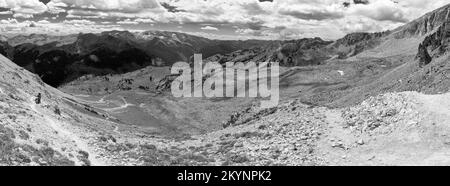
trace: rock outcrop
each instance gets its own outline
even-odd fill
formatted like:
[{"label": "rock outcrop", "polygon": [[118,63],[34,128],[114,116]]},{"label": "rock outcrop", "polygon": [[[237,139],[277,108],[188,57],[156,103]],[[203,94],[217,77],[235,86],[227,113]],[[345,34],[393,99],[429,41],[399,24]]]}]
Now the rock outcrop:
[{"label": "rock outcrop", "polygon": [[423,42],[419,45],[418,53],[416,57],[419,61],[421,67],[428,64],[433,60],[431,59],[439,57],[442,55],[447,52],[450,48],[450,18],[449,20],[438,27],[436,31],[426,37],[425,38]]},{"label": "rock outcrop", "polygon": [[449,21],[450,15],[450,4],[429,13],[395,30],[394,30],[396,39],[397,38],[402,38],[422,36],[426,35],[432,32],[439,27],[444,23]]},{"label": "rock outcrop", "polygon": [[166,76],[162,79],[161,79],[157,85],[156,90],[160,92],[162,92],[169,91],[171,88],[172,82],[178,77],[180,76],[177,74],[173,75],[168,75]]},{"label": "rock outcrop", "polygon": [[419,61],[419,66],[422,67],[429,64],[430,62],[431,64],[432,59],[433,58],[429,55],[428,50],[426,46],[422,44],[419,45],[418,53],[416,57]]},{"label": "rock outcrop", "polygon": [[422,44],[426,47],[430,49],[431,53],[433,53],[433,55],[440,55],[448,50],[450,45],[450,18],[448,21],[444,23],[433,33],[425,38]]},{"label": "rock outcrop", "polygon": [[344,38],[336,40],[333,44],[329,46],[334,52],[338,54],[341,59],[358,55],[359,54],[366,50],[371,49],[375,47],[380,43],[379,39],[388,35],[392,32],[389,31],[385,31],[387,32],[369,33],[362,33],[364,32],[357,33],[353,33],[346,35]]},{"label": "rock outcrop", "polygon": [[331,58],[330,51],[325,48],[333,42],[329,41],[325,41],[320,38],[305,38],[299,40],[279,41],[275,41],[262,47],[256,47],[240,50],[227,54],[218,54],[210,57],[205,61],[215,61],[223,64],[227,62],[268,62],[266,61],[275,62],[279,62],[281,66],[291,67],[294,66],[301,66],[318,65]]},{"label": "rock outcrop", "polygon": [[332,43],[331,41],[325,41],[320,38],[309,38],[305,39],[290,41],[283,43],[281,47],[277,51],[275,57],[275,61],[279,61],[281,66],[298,66],[319,65],[324,61],[330,58],[328,51],[324,50],[326,46]]}]

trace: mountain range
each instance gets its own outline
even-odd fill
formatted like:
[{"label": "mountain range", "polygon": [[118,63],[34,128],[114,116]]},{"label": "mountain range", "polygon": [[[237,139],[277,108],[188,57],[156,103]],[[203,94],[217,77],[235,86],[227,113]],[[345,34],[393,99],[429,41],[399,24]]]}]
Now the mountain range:
[{"label": "mountain range", "polygon": [[180,61],[190,61],[194,53],[201,53],[207,57],[214,54],[226,54],[241,49],[264,45],[267,41],[227,41],[213,40],[180,33],[168,32],[152,31],[137,33],[133,33],[126,31],[110,31],[97,34],[85,34],[62,36],[52,36],[37,34],[26,36],[21,35],[6,39],[0,43],[0,52],[19,65],[35,73],[39,74],[44,81],[53,86],[57,86],[75,79],[83,75],[90,74],[102,75],[114,73],[124,73],[133,71],[150,65],[155,66],[169,66],[174,63]]}]

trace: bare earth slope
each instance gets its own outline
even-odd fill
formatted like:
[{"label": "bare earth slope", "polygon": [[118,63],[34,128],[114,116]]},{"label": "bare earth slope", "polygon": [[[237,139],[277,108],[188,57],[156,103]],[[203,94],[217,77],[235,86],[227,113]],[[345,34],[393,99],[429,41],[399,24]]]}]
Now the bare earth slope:
[{"label": "bare earth slope", "polygon": [[448,143],[450,132],[449,98],[450,94],[432,96],[411,92],[388,94],[370,98],[360,105],[344,109],[331,109],[320,107],[312,107],[293,101],[280,105],[273,114],[264,115],[243,125],[233,127],[199,136],[193,136],[191,140],[175,141],[168,141],[164,144],[195,158],[190,164],[209,165],[450,165],[450,159],[448,155],[450,151]]},{"label": "bare earth slope", "polygon": [[[2,159],[1,164],[16,165],[28,164],[31,165],[71,165],[76,164],[80,165],[93,163],[97,164],[103,163],[96,158],[91,148],[87,146],[88,140],[76,135],[77,131],[73,130],[68,126],[71,122],[75,122],[71,115],[66,114],[69,112],[68,108],[60,104],[62,101],[60,92],[46,85],[36,76],[17,66],[4,57],[0,56],[1,63],[0,64],[1,77],[0,92],[2,113],[1,111],[2,122],[1,126],[2,130]],[[42,98],[38,99],[40,93]]]},{"label": "bare earth slope", "polygon": [[[13,63],[4,57],[0,56],[0,101],[0,115],[1,119],[0,126],[0,165],[36,165],[49,166],[72,165],[117,165],[121,163],[108,156],[107,146],[101,142],[125,143],[118,137],[114,137],[120,124],[112,117],[85,104],[80,102],[74,97],[61,92],[43,83],[40,78]],[[130,136],[127,140],[133,140]]]},{"label": "bare earth slope", "polygon": [[[448,144],[448,138],[450,126],[449,103],[450,94],[436,95],[425,95],[412,92],[404,92],[406,93],[384,95],[369,99],[360,105],[349,109],[344,109],[343,114],[335,118],[331,118],[330,122],[334,123],[334,127],[329,129],[332,138],[341,142],[343,148],[333,151],[326,152],[329,139],[325,139],[320,146],[324,148],[327,155],[325,157],[334,165],[449,165],[450,161],[447,155],[450,151]],[[338,130],[342,130],[347,132],[335,132]]]}]

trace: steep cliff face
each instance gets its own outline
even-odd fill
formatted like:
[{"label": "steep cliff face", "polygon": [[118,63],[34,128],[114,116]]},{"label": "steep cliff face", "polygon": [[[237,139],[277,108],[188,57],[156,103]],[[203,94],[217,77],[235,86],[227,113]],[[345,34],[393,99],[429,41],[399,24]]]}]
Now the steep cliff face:
[{"label": "steep cliff face", "polygon": [[422,43],[420,44],[418,53],[416,58],[419,60],[420,67],[428,64],[433,60],[431,59],[439,57],[441,56],[450,50],[450,19],[447,19],[446,22],[442,23],[435,31],[426,36]]},{"label": "steep cliff face", "polygon": [[[422,17],[421,17],[410,22],[391,31],[381,33],[367,34],[351,34],[338,41],[332,46],[337,49],[341,58],[351,57],[356,54],[363,57],[375,57],[379,58],[393,56],[411,56],[418,55],[418,50],[420,44],[431,50],[426,43],[422,43],[428,36],[433,35],[437,32],[443,33],[439,30],[444,23],[448,22],[450,15],[450,4],[423,15]],[[422,63],[430,63],[425,60],[427,58],[425,52],[431,52],[428,54],[432,57],[431,51],[424,50],[420,47],[420,55],[416,58],[422,58]],[[431,38],[437,36],[432,36],[425,41],[436,40]],[[354,44],[349,47],[345,44]],[[353,42],[355,41],[361,41],[359,42]]]},{"label": "steep cliff face", "polygon": [[430,62],[431,64],[432,59],[433,58],[429,55],[427,47],[422,44],[419,45],[418,54],[416,55],[416,59],[419,60],[419,66],[422,67],[429,64]]},{"label": "steep cliff face", "polygon": [[420,36],[424,36],[432,32],[436,29],[440,27],[441,25],[449,20],[450,16],[450,4],[436,10],[426,14],[423,16],[395,30],[395,38],[400,39],[398,38],[403,38]]},{"label": "steep cliff face", "polygon": [[440,55],[445,52],[448,51],[450,44],[450,20],[447,20],[447,22],[442,24],[435,32],[427,36],[421,44],[428,48],[431,52],[432,56],[436,56]]}]

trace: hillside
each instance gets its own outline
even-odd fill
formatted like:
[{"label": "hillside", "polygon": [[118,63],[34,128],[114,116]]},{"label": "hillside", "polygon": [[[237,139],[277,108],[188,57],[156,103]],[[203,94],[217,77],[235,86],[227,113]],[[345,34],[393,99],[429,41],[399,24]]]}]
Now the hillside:
[{"label": "hillside", "polygon": [[16,65],[4,57],[0,55],[0,92],[1,106],[0,139],[0,166],[74,166],[135,165],[184,165],[201,156],[189,156],[183,150],[174,148],[168,145],[182,139],[189,139],[189,136],[168,140],[163,137],[156,137],[151,133],[128,124],[112,116],[114,110],[100,109],[90,106],[88,101],[61,92],[45,84],[35,75]]},{"label": "hillside", "polygon": [[[79,126],[78,121],[86,121],[87,118],[80,119],[77,113],[63,100],[64,94],[44,84],[37,76],[30,73],[24,69],[17,66],[4,57],[0,55],[0,70],[2,75],[0,78],[1,113],[2,121],[0,127],[0,134],[2,139],[0,153],[0,165],[81,165],[100,164],[103,162],[96,158],[96,153],[93,153],[92,148],[88,145],[89,141],[88,137],[95,133],[89,129]],[[86,133],[86,136],[76,136],[75,133]]]}]

